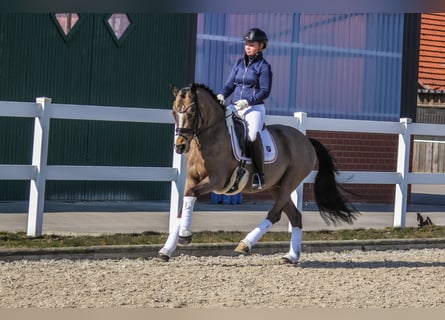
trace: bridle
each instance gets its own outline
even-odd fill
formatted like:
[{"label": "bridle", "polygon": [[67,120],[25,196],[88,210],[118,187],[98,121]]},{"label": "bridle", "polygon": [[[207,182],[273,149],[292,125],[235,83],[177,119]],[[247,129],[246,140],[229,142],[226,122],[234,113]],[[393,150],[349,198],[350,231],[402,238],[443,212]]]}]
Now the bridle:
[{"label": "bridle", "polygon": [[[176,136],[181,136],[189,143],[194,139],[198,139],[199,135],[219,123],[218,121],[202,129],[202,124],[204,123],[204,119],[199,105],[197,97],[195,95],[194,101],[190,103],[190,104],[186,106],[182,105],[181,111],[177,111],[179,117],[177,125],[175,132]],[[181,120],[193,105],[195,105],[196,109],[195,115],[192,120],[193,124],[190,128],[186,128],[182,127],[183,124]],[[184,98],[186,92],[190,90],[190,88],[183,88],[181,91],[181,97]]]},{"label": "bridle", "polygon": [[[178,124],[176,130],[175,129],[176,136],[180,136],[189,141],[197,137],[199,130],[198,125],[199,127],[198,120],[204,121],[203,120],[199,107],[196,102],[196,100],[188,105],[181,108],[182,111],[177,112],[179,116]],[[193,125],[192,128],[186,128],[182,127],[183,123],[182,119],[187,112],[193,105],[196,105],[196,109],[197,111],[195,116],[192,121],[193,121]],[[191,134],[192,138],[187,138],[187,134]]]}]

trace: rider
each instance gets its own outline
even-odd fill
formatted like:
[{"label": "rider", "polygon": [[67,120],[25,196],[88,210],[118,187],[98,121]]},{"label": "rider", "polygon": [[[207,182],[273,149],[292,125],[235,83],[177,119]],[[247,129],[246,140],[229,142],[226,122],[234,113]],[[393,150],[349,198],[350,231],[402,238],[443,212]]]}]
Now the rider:
[{"label": "rider", "polygon": [[229,75],[220,93],[217,97],[221,104],[224,104],[226,98],[233,94],[231,102],[238,111],[238,114],[248,123],[248,136],[251,149],[252,165],[254,172],[252,176],[252,188],[257,189],[261,189],[265,182],[264,177],[264,153],[260,133],[264,126],[265,110],[264,101],[270,94],[272,83],[272,73],[270,64],[265,59],[262,52],[266,47],[268,42],[268,38],[265,32],[258,28],[251,28],[244,35],[243,40],[245,43],[243,57],[236,62]]}]

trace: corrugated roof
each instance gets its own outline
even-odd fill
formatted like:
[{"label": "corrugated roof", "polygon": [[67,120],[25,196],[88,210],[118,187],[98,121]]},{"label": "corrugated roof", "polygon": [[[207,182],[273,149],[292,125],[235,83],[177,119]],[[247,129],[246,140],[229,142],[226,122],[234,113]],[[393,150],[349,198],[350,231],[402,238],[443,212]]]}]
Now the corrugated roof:
[{"label": "corrugated roof", "polygon": [[425,89],[440,90],[445,90],[445,13],[431,13],[429,14],[422,14],[421,19],[420,51],[419,56],[419,74],[418,76],[419,82]]}]

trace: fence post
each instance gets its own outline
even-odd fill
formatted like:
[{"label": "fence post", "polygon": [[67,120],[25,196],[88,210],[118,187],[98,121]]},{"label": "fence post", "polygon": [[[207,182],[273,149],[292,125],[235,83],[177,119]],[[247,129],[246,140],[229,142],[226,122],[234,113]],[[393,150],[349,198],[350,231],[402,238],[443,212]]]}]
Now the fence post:
[{"label": "fence post", "polygon": [[[303,189],[304,183],[301,183],[291,194],[291,198],[293,202],[297,208],[300,212],[302,211],[303,203]],[[307,113],[303,112],[295,112],[293,117],[297,119],[297,129],[305,135],[306,135],[306,131],[307,127],[306,123],[307,119]]]},{"label": "fence post", "polygon": [[172,166],[178,170],[178,174],[175,180],[171,182],[171,192],[170,209],[169,228],[169,232],[172,233],[176,224],[177,217],[179,212],[182,208],[184,192],[186,176],[186,158],[184,154],[177,154],[173,149],[173,162]]},{"label": "fence post", "polygon": [[411,134],[409,128],[409,124],[411,124],[411,118],[401,118],[400,122],[402,130],[399,134],[397,168],[397,172],[401,174],[401,181],[396,185],[395,196],[394,218],[393,225],[395,227],[405,227],[406,220],[407,200],[408,187],[407,180],[407,176],[409,172],[410,148]]},{"label": "fence post", "polygon": [[36,167],[36,179],[30,181],[30,190],[28,216],[27,231],[27,236],[40,236],[42,233],[44,204],[45,196],[46,174],[49,131],[50,119],[45,109],[51,104],[51,98],[42,97],[35,100],[41,110],[40,116],[35,118],[34,131],[32,161],[32,165]]}]

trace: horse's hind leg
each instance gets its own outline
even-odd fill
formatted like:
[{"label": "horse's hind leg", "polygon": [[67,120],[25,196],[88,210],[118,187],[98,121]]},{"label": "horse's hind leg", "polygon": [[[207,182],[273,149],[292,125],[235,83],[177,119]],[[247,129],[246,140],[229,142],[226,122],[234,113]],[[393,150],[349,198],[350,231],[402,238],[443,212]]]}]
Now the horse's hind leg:
[{"label": "horse's hind leg", "polygon": [[[249,253],[252,246],[271,228],[273,224],[279,221],[281,216],[281,212],[284,211],[290,222],[292,227],[290,247],[289,252],[282,257],[282,262],[287,263],[296,264],[300,258],[302,243],[302,214],[296,207],[289,196],[285,196],[278,190],[271,190],[272,194],[276,200],[276,201],[273,207],[268,213],[267,218],[255,229],[248,234],[238,245],[235,250],[235,252],[245,254]],[[280,205],[283,203],[284,201],[284,205]]]},{"label": "horse's hind leg", "polygon": [[250,253],[251,247],[258,242],[265,233],[271,228],[273,224],[270,220],[266,218],[262,221],[258,227],[253,230],[242,240],[240,242],[234,251],[238,253],[245,254],[246,254]]},{"label": "horse's hind leg", "polygon": [[265,233],[271,229],[272,225],[279,221],[281,217],[281,214],[285,201],[282,200],[278,193],[271,190],[276,200],[274,205],[268,213],[266,218],[262,221],[258,227],[251,231],[238,245],[235,249],[235,252],[243,254],[248,254],[253,246],[258,242]]},{"label": "horse's hind leg", "polygon": [[291,235],[290,248],[288,253],[283,256],[282,262],[287,263],[296,264],[298,261],[301,253],[302,241],[302,215],[300,211],[296,207],[290,197],[283,210],[288,218],[292,227]]}]

